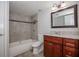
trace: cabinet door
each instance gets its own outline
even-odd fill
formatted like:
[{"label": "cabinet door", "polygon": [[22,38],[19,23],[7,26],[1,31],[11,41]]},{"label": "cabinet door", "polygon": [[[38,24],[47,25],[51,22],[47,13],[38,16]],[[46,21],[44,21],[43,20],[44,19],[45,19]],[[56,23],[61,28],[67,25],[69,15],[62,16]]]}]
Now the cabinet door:
[{"label": "cabinet door", "polygon": [[44,44],[44,56],[49,57],[58,57],[62,56],[62,46],[58,44],[53,44],[55,43],[45,41]]},{"label": "cabinet door", "polygon": [[62,55],[62,46],[58,44],[54,44],[52,48],[53,52],[53,57],[61,57]]},{"label": "cabinet door", "polygon": [[63,49],[63,56],[72,57],[78,56],[78,49],[70,47],[64,46]]},{"label": "cabinet door", "polygon": [[53,43],[49,43],[45,41],[44,44],[44,56],[47,57],[52,57],[53,55],[52,44]]}]

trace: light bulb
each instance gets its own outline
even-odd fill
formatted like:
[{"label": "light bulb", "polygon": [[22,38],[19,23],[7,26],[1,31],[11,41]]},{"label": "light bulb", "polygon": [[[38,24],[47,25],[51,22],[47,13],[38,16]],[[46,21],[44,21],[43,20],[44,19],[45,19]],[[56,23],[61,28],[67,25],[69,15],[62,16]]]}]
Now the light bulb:
[{"label": "light bulb", "polygon": [[55,5],[53,8],[52,6],[52,11],[58,10],[57,9],[57,7]]},{"label": "light bulb", "polygon": [[57,10],[57,4],[53,4],[52,8],[52,12],[53,11]]},{"label": "light bulb", "polygon": [[66,5],[66,3],[62,2],[61,5],[61,7],[65,7]]}]

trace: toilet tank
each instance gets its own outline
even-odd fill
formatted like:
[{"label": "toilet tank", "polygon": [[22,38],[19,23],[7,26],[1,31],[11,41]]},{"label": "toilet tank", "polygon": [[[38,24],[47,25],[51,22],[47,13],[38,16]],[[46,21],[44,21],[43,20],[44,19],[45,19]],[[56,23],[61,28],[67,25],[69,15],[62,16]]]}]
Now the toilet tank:
[{"label": "toilet tank", "polygon": [[41,42],[43,42],[43,34],[38,34],[38,40]]}]

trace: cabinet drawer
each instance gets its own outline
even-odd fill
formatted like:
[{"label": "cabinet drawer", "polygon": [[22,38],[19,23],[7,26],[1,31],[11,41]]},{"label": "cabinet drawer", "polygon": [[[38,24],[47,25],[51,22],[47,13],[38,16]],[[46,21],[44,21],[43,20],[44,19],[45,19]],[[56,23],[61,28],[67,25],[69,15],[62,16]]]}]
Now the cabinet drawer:
[{"label": "cabinet drawer", "polygon": [[63,41],[63,45],[70,46],[70,47],[74,47],[78,48],[78,41],[74,39],[64,39]]},{"label": "cabinet drawer", "polygon": [[78,54],[78,49],[69,47],[64,46],[63,49],[63,55],[67,57],[73,57],[78,55],[77,52]]},{"label": "cabinet drawer", "polygon": [[[49,46],[54,48],[55,47],[59,49],[60,48],[58,47],[63,45],[56,44],[52,42],[45,41],[44,44],[44,46]],[[62,47],[61,48],[62,50]]]},{"label": "cabinet drawer", "polygon": [[62,44],[62,38],[55,37],[51,36],[46,36],[45,34],[44,39],[45,41],[52,42],[60,44]]}]

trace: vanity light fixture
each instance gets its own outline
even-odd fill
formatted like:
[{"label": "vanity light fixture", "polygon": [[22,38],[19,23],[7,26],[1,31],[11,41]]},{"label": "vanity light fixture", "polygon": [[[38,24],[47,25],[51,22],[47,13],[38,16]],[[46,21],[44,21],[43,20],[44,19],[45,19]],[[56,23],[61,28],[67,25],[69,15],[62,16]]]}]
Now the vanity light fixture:
[{"label": "vanity light fixture", "polygon": [[54,11],[58,9],[63,8],[67,5],[66,4],[65,2],[61,2],[60,4],[55,4],[57,3],[53,4],[52,11]]},{"label": "vanity light fixture", "polygon": [[61,3],[61,8],[64,8],[66,5],[66,3],[64,2]]},{"label": "vanity light fixture", "polygon": [[57,10],[57,4],[54,4],[52,8],[53,12],[55,10]]}]

